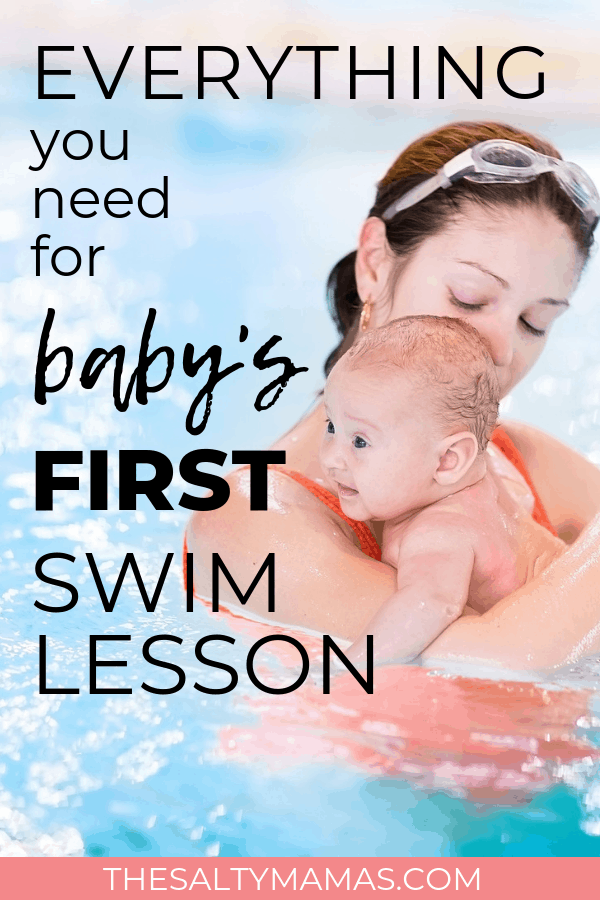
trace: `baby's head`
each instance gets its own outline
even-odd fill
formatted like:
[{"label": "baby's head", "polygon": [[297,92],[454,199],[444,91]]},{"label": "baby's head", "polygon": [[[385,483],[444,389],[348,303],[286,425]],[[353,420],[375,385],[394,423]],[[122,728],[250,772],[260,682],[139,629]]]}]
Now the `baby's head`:
[{"label": "baby's head", "polygon": [[337,486],[340,502],[345,513],[355,519],[389,519],[415,511],[476,481],[485,472],[482,456],[497,419],[499,388],[492,360],[477,330],[457,318],[412,315],[367,333],[340,360],[330,374],[325,387],[325,402],[328,419],[321,450],[321,464]]}]

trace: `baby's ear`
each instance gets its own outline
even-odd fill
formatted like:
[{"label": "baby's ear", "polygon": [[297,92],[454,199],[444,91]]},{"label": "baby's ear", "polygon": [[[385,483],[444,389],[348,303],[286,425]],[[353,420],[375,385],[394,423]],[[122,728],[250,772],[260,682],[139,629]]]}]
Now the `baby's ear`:
[{"label": "baby's ear", "polygon": [[471,431],[465,431],[450,436],[442,444],[438,467],[434,475],[435,481],[442,486],[451,486],[459,482],[466,474],[477,457],[479,451],[476,437]]}]

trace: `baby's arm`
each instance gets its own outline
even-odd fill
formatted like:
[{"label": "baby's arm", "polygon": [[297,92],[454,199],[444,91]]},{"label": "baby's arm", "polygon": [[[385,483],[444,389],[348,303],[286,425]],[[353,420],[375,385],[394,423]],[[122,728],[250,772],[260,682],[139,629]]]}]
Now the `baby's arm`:
[{"label": "baby's arm", "polygon": [[405,533],[399,548],[398,559],[397,589],[372,618],[346,654],[356,664],[366,664],[366,635],[373,635],[375,662],[407,661],[417,656],[447,627],[461,616],[468,598],[469,588],[475,560],[475,543],[469,531],[453,520],[420,523]]}]

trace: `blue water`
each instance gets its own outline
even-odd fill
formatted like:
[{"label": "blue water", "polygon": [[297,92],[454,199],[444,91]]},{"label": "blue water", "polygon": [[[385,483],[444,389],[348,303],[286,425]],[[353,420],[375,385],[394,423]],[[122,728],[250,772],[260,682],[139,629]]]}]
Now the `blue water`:
[{"label": "blue water", "polygon": [[[352,247],[375,182],[402,143],[443,119],[440,112],[416,120],[397,112],[382,118],[381,109],[265,101],[141,104],[134,84],[106,109],[82,78],[75,82],[86,104],[36,103],[31,71],[8,78],[1,113],[8,157],[2,237],[0,466],[4,492],[0,556],[0,853],[113,856],[598,855],[600,789],[590,760],[551,766],[548,786],[511,801],[498,797],[476,798],[452,782],[420,788],[415,779],[369,774],[347,761],[273,767],[268,757],[244,765],[222,753],[222,729],[229,724],[252,730],[258,723],[246,678],[232,694],[210,697],[192,689],[195,678],[213,686],[224,683],[194,660],[193,645],[203,634],[215,632],[214,618],[201,606],[186,614],[179,562],[186,511],[157,512],[143,499],[137,512],[118,512],[114,471],[118,449],[146,448],[161,451],[174,461],[198,446],[232,450],[264,447],[306,410],[321,383],[321,365],[335,338],[323,305],[323,285],[329,266]],[[583,280],[573,312],[561,320],[541,363],[505,405],[508,413],[545,428],[600,463],[598,261],[594,260]],[[175,371],[169,388],[125,414],[114,411],[106,378],[89,394],[77,386],[77,373],[91,348],[124,343],[132,366],[149,307],[158,309],[152,348],[168,342],[177,352]],[[170,219],[57,218],[48,201],[38,222],[31,213],[34,187],[93,188],[101,195],[114,186],[137,192],[160,185],[165,173],[170,181]],[[39,449],[84,450],[107,448],[112,465],[107,513],[86,509],[87,464],[78,469],[82,490],[59,495],[53,512],[34,511],[34,452]],[[206,432],[192,439],[183,428],[187,409],[202,382],[183,375],[180,356],[187,340],[201,353],[214,342],[223,346],[223,365],[242,360],[246,369],[219,384]],[[39,174],[27,169],[35,160],[31,127],[47,142],[55,130],[87,129],[95,138],[102,126],[116,143],[124,127],[130,134],[130,161],[107,162],[96,155],[71,163],[57,151]],[[157,611],[147,614],[130,578],[112,614],[103,613],[83,554],[92,552],[110,589],[125,554],[133,550],[144,574],[155,581],[167,552],[176,554]],[[75,349],[75,371],[67,388],[42,407],[33,402],[33,372],[41,327],[49,305],[57,309],[51,347],[67,342]],[[105,245],[93,282],[83,275],[65,279],[47,272],[35,279],[29,247],[39,233],[51,233],[52,244]],[[293,379],[273,408],[257,413],[252,403],[265,378],[252,369],[252,354],[272,334],[281,335],[280,349],[310,371]],[[159,632],[179,635],[184,643],[168,654],[185,668],[188,683],[178,694],[159,698],[139,689],[143,679],[166,684],[171,673],[158,673],[140,657],[144,639]],[[90,696],[86,637],[91,634],[131,635],[131,642],[102,646],[102,659],[128,659],[127,668],[101,670],[101,683],[133,687],[131,696]],[[47,570],[76,584],[81,596],[76,608],[60,615],[45,613],[32,605],[64,603],[64,591],[40,583],[33,570],[37,557],[50,552],[72,553],[77,562],[59,561]],[[592,750],[600,741],[595,713],[599,667],[593,662],[561,675],[558,682],[590,690],[588,716],[572,729]],[[600,162],[587,149],[598,145],[591,130],[555,122],[550,130],[567,155],[600,172]],[[79,696],[38,695],[38,636],[47,633],[50,684],[81,687]],[[238,637],[226,660],[243,673],[246,643]],[[176,483],[167,494],[175,506],[182,486]],[[247,343],[238,343],[241,324],[250,329]]]}]

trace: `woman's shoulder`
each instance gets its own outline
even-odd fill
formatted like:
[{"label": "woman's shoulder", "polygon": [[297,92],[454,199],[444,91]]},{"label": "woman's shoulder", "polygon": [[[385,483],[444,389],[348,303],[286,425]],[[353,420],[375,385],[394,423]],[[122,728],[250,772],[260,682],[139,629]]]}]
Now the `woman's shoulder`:
[{"label": "woman's shoulder", "polygon": [[[188,550],[194,553],[194,584],[196,592],[206,596],[212,595],[213,559],[217,553],[244,594],[269,555],[273,553],[276,589],[276,613],[268,616],[273,621],[293,624],[352,638],[393,589],[395,572],[369,558],[358,549],[356,536],[350,527],[304,486],[281,472],[268,469],[267,510],[250,510],[250,475],[246,468],[230,474],[227,479],[231,489],[229,500],[218,510],[194,513],[189,522],[186,538]],[[248,610],[267,618],[267,580],[263,577],[248,601]],[[238,603],[225,578],[222,587],[224,602]]]},{"label": "woman's shoulder", "polygon": [[252,476],[249,468],[238,469],[228,475],[226,479],[230,489],[229,500],[217,510],[193,513],[189,528],[195,533],[207,533],[213,536],[213,541],[226,549],[229,542],[233,547],[242,535],[245,539],[244,545],[255,543],[264,544],[264,537],[281,536],[290,531],[297,535],[300,530],[315,534],[315,528],[322,538],[328,535],[333,539],[337,538],[341,546],[355,543],[352,529],[336,515],[332,508],[319,498],[319,493],[327,493],[323,487],[316,494],[306,487],[313,482],[295,472],[288,474],[276,467],[269,467],[267,474],[266,509],[252,509]]}]

